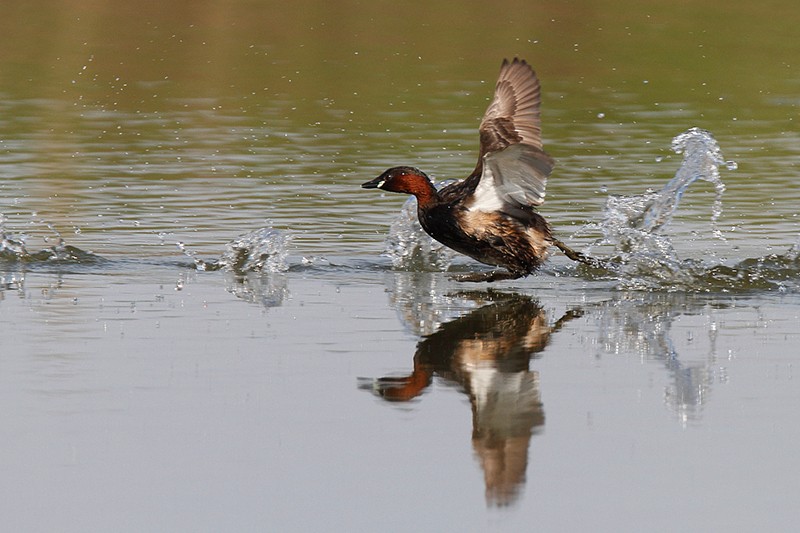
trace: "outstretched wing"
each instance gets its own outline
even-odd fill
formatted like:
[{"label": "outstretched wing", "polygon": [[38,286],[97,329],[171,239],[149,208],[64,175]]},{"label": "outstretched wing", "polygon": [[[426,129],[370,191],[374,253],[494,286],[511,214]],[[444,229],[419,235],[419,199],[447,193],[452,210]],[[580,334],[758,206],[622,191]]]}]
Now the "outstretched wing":
[{"label": "outstretched wing", "polygon": [[544,202],[546,180],[554,166],[554,160],[542,150],[540,119],[540,86],[535,73],[525,61],[516,58],[512,61],[504,60],[497,83],[493,99],[486,111],[480,125],[480,157],[472,177],[480,176],[470,208],[485,211],[497,211],[507,204],[523,206],[537,206]]},{"label": "outstretched wing", "polygon": [[542,149],[540,121],[540,85],[535,73],[527,62],[516,58],[511,62],[503,61],[492,101],[486,111],[480,125],[481,156],[491,152],[501,150],[512,144],[523,143]]}]

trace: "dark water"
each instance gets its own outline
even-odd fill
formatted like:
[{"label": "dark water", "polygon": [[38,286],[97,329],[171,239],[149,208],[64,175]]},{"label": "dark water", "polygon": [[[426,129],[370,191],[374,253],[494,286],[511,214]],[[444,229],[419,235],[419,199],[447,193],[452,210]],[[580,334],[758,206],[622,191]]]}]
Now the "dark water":
[{"label": "dark water", "polygon": [[[590,2],[537,6],[526,3],[304,3],[302,8],[269,2],[39,2],[4,7],[0,23],[0,365],[0,502],[4,526],[18,531],[155,530],[569,530],[628,531],[790,530],[796,522],[800,390],[792,374],[798,342],[800,255],[798,167],[799,11],[789,2],[686,5]],[[542,211],[564,241],[605,261],[605,268],[586,268],[556,254],[535,277],[492,285],[458,285],[448,275],[484,267],[431,246],[402,211],[404,198],[360,190],[358,186],[393,164],[414,164],[440,180],[463,177],[475,164],[478,125],[502,58],[516,55],[531,61],[542,79],[544,146],[558,161]]]}]

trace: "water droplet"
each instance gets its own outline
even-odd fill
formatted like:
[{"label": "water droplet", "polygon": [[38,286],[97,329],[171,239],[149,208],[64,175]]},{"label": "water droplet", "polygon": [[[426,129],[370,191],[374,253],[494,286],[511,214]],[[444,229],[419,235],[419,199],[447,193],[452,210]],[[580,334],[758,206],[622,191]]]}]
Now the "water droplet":
[{"label": "water droplet", "polygon": [[213,265],[214,270],[221,268],[238,272],[281,272],[287,269],[286,259],[288,254],[288,245],[292,238],[290,234],[266,227],[243,235],[227,244],[225,253]]},{"label": "water droplet", "polygon": [[[404,204],[400,212],[391,225],[385,241],[385,252],[390,258],[394,267],[407,269],[414,268],[445,270],[453,260],[454,254],[447,248],[427,235],[418,223],[416,202],[415,198],[409,198]],[[453,181],[445,181],[434,184],[438,189]]]}]

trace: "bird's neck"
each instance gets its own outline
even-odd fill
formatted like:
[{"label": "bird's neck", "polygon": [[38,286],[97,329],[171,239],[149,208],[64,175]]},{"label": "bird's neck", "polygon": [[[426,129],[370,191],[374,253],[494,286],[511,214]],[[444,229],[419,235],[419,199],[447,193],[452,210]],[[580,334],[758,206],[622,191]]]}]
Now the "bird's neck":
[{"label": "bird's neck", "polygon": [[430,207],[438,202],[440,198],[436,189],[429,180],[418,180],[410,191],[416,198],[420,208]]}]

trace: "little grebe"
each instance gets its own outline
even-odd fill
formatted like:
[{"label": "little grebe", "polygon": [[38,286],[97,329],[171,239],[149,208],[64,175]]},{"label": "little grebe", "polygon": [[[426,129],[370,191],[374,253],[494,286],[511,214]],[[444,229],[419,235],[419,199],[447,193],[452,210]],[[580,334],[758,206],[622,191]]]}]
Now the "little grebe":
[{"label": "little grebe", "polygon": [[391,168],[372,180],[361,185],[365,188],[412,194],[416,197],[420,224],[430,236],[445,245],[482,263],[503,267],[508,270],[472,274],[456,277],[460,281],[492,281],[518,278],[529,275],[539,267],[547,257],[548,248],[555,244],[574,260],[583,260],[582,254],[574,252],[552,236],[549,223],[533,209],[544,202],[546,180],[556,163],[542,148],[540,121],[540,87],[536,74],[525,60],[503,61],[493,98],[480,123],[480,151],[476,167],[466,179],[449,185],[437,191],[426,174],[415,167],[401,166]]}]

